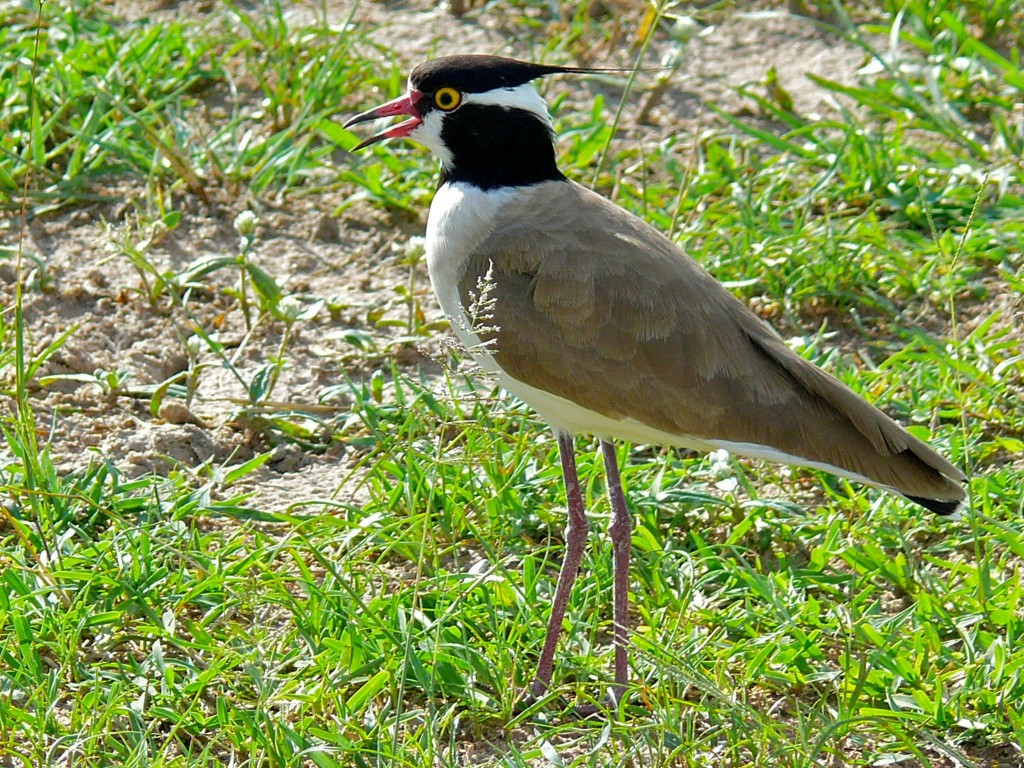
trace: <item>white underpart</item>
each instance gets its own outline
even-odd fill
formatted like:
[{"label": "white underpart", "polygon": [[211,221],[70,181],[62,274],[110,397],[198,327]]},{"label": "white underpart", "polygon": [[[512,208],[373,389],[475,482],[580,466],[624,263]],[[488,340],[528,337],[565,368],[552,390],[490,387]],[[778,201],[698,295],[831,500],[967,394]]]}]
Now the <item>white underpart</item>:
[{"label": "white underpart", "polygon": [[503,205],[528,191],[524,188],[510,188],[485,191],[464,182],[448,182],[439,188],[432,202],[428,218],[426,241],[426,257],[430,279],[442,308],[463,345],[471,352],[484,370],[498,374],[499,378],[504,375],[491,354],[487,352],[479,336],[474,330],[461,300],[458,287],[466,266],[466,258],[489,236],[496,212]]},{"label": "white underpart", "polygon": [[779,463],[818,469],[861,483],[878,486],[878,483],[856,473],[824,463],[811,461],[768,447],[755,444],[716,439],[703,439],[688,435],[667,432],[630,418],[615,419],[584,408],[568,400],[512,378],[499,370],[498,377],[501,386],[529,405],[557,432],[562,431],[574,434],[587,434],[610,440],[617,439],[643,445],[666,445],[706,452],[723,449],[737,455]]},{"label": "white underpart", "polygon": [[747,457],[823,470],[868,485],[879,485],[870,479],[835,466],[812,461],[765,446],[667,432],[631,418],[615,419],[590,410],[568,400],[515,379],[502,370],[474,330],[461,299],[458,288],[468,257],[490,233],[495,216],[502,206],[531,191],[529,187],[500,189],[485,191],[464,182],[448,182],[437,191],[431,206],[427,224],[426,255],[429,275],[440,304],[461,342],[485,371],[495,374],[501,386],[527,404],[557,432],[588,434],[607,439],[619,439],[641,444],[669,445],[703,451],[721,449]]}]

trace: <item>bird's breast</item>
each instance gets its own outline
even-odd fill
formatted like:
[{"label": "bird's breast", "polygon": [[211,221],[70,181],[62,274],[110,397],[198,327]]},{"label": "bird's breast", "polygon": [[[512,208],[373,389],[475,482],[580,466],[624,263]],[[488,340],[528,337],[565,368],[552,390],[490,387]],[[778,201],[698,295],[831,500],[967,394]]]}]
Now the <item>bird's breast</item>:
[{"label": "bird's breast", "polygon": [[472,254],[492,232],[502,207],[516,197],[520,190],[512,189],[482,190],[474,186],[460,182],[449,182],[439,188],[431,205],[427,224],[426,253],[429,276],[440,305],[463,345],[470,351],[485,370],[496,372],[498,368],[492,356],[488,354],[474,326],[471,309],[464,306],[459,290],[459,282],[463,277]]},{"label": "bird's breast", "polygon": [[448,182],[439,188],[431,205],[427,225],[427,257],[431,278],[444,279],[453,266],[457,282],[468,258],[493,230],[497,218],[502,207],[516,198],[520,191],[516,188],[506,188],[486,191],[462,182]]}]

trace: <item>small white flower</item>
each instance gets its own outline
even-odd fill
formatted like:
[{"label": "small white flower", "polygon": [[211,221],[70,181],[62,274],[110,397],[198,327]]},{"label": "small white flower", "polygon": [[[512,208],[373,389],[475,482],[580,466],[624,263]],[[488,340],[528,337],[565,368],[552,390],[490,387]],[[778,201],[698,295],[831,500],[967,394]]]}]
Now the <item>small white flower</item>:
[{"label": "small white flower", "polygon": [[257,216],[250,210],[244,210],[237,215],[233,222],[233,226],[236,232],[243,237],[251,236],[254,232],[259,220]]},{"label": "small white flower", "polygon": [[715,475],[719,476],[731,474],[732,468],[729,451],[722,449],[712,451],[709,455],[710,463],[710,469]]},{"label": "small white flower", "polygon": [[206,342],[197,334],[193,334],[186,339],[185,346],[191,356],[196,357],[207,347]]},{"label": "small white flower", "polygon": [[404,250],[404,254],[407,259],[411,261],[415,259],[419,259],[425,255],[426,245],[426,238],[422,236],[413,236],[405,243]]},{"label": "small white flower", "polygon": [[283,320],[291,322],[296,321],[305,307],[302,301],[295,297],[290,295],[286,295],[279,300],[278,309]]},{"label": "small white flower", "polygon": [[721,479],[715,483],[716,488],[727,493],[732,493],[739,487],[739,483],[737,479],[733,477]]}]

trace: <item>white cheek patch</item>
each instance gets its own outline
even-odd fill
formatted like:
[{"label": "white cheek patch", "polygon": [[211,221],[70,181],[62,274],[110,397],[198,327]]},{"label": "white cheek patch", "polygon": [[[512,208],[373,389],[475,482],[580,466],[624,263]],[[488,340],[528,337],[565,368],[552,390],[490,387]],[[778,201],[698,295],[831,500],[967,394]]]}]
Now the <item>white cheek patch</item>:
[{"label": "white cheek patch", "polygon": [[551,120],[546,103],[531,83],[526,83],[517,87],[496,89],[480,93],[467,93],[464,97],[464,103],[468,104],[491,105],[520,109],[531,112],[550,126]]},{"label": "white cheek patch", "polygon": [[425,146],[435,154],[445,168],[451,168],[453,163],[453,157],[451,152],[442,141],[441,132],[444,114],[432,109],[423,119],[422,124],[409,134],[409,137]]}]

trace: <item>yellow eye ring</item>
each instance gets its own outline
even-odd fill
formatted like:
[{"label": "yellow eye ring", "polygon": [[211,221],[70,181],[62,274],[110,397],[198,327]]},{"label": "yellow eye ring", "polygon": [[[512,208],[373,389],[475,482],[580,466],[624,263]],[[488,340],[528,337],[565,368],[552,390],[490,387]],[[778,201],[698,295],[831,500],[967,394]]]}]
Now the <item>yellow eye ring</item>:
[{"label": "yellow eye ring", "polygon": [[454,88],[450,87],[442,87],[435,92],[433,99],[436,106],[444,111],[452,111],[460,105],[462,98],[462,94]]}]

